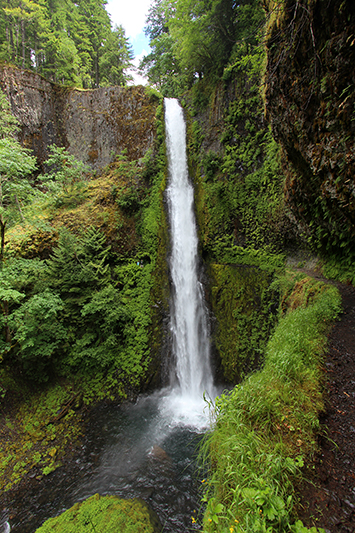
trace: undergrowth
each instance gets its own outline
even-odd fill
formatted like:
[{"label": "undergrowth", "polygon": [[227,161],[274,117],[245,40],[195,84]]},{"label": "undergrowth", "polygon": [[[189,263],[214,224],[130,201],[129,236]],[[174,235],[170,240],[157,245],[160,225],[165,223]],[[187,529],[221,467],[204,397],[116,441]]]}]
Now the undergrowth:
[{"label": "undergrowth", "polygon": [[351,262],[350,258],[345,261],[343,257],[329,257],[321,261],[319,265],[324,276],[329,279],[333,279],[341,282],[350,284],[355,285],[355,263]]},{"label": "undergrowth", "polygon": [[[166,224],[162,205],[166,166],[164,140],[163,106],[157,107],[157,137],[155,152],[148,150],[143,159],[131,161],[123,153],[96,179],[70,182],[66,190],[58,186],[38,194],[35,201],[23,208],[25,222],[10,227],[4,262],[0,266],[0,402],[3,414],[0,421],[0,491],[10,489],[30,471],[32,477],[47,475],[58,467],[80,434],[82,408],[102,400],[120,401],[133,398],[158,375],[159,361],[154,365],[155,355],[160,349],[158,327],[168,281],[164,268],[166,253]],[[57,402],[50,408],[46,407],[53,395]],[[82,195],[77,195],[79,185]]]},{"label": "undergrowth", "polygon": [[319,428],[319,413],[323,409],[322,386],[322,361],[330,325],[340,311],[341,299],[336,288],[310,279],[288,274],[277,282],[285,290],[286,296],[283,300],[284,311],[266,349],[264,366],[235,388],[217,398],[214,406],[215,416],[215,426],[205,439],[201,453],[210,470],[209,480],[205,485],[204,500],[207,506],[203,519],[203,532],[248,533],[298,532],[307,531],[299,520],[295,523],[295,510],[296,498],[294,484],[301,475],[301,466],[317,451],[316,434]]}]

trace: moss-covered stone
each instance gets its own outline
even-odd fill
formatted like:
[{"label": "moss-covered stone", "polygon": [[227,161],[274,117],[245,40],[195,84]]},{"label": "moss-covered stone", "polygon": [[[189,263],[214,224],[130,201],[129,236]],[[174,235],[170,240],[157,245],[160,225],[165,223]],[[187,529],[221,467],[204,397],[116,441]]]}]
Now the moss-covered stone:
[{"label": "moss-covered stone", "polygon": [[240,265],[212,264],[210,268],[211,282],[211,301],[212,309],[217,321],[215,336],[215,342],[221,361],[225,380],[231,383],[239,382],[247,374],[259,366],[263,352],[270,334],[277,321],[278,298],[275,290],[269,290],[272,275],[257,268]]},{"label": "moss-covered stone", "polygon": [[345,266],[354,263],[355,211],[354,180],[355,170],[355,132],[354,109],[355,104],[354,73],[355,51],[355,3],[351,0],[310,0],[274,2],[274,0],[265,0],[264,4],[270,16],[267,41],[268,61],[265,79],[266,83],[265,100],[267,117],[271,124],[274,137],[283,146],[283,165],[286,176],[285,195],[287,205],[299,227],[316,249],[325,255],[337,255]]},{"label": "moss-covered stone", "polygon": [[157,518],[142,500],[127,500],[121,499],[115,496],[107,496],[103,497],[96,493],[95,495],[80,503],[76,503],[74,506],[57,517],[47,520],[41,527],[36,530],[36,533],[91,533],[95,530],[95,533],[156,533],[160,531],[161,527]]}]

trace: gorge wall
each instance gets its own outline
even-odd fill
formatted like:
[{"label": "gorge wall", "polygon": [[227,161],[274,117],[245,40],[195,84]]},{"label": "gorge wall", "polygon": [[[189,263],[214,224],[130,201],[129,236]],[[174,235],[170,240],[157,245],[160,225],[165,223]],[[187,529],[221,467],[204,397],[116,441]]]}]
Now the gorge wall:
[{"label": "gorge wall", "polygon": [[322,252],[344,256],[353,261],[354,257],[353,241],[355,234],[355,26],[355,3],[351,0],[287,0],[281,3],[270,0],[265,0],[264,5],[268,13],[267,47],[268,59],[266,74],[266,115],[271,124],[274,137],[283,147],[283,165],[286,176],[285,199],[300,228]]},{"label": "gorge wall", "polygon": [[0,65],[0,86],[10,101],[13,113],[19,121],[20,127],[19,139],[23,145],[32,150],[38,158],[39,166],[48,157],[48,147],[52,144],[66,147],[70,154],[90,165],[92,169],[100,169],[114,160],[115,156],[125,150],[129,160],[141,158],[149,148],[153,148],[155,125],[155,106],[150,105],[150,100],[143,87],[112,87],[93,90],[78,90],[57,85],[32,72],[4,65]]}]

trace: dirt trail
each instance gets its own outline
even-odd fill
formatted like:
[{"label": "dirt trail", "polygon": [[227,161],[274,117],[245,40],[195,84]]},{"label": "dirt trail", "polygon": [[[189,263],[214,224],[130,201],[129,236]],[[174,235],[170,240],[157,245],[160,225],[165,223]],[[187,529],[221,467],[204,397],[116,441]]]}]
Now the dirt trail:
[{"label": "dirt trail", "polygon": [[320,439],[320,453],[316,460],[315,469],[305,474],[312,482],[305,482],[301,490],[302,497],[299,515],[305,525],[325,528],[326,533],[355,533],[355,287],[337,284],[342,297],[344,311],[339,320],[334,326],[329,336],[329,350],[326,360],[327,382],[327,409],[321,420],[324,431]]}]

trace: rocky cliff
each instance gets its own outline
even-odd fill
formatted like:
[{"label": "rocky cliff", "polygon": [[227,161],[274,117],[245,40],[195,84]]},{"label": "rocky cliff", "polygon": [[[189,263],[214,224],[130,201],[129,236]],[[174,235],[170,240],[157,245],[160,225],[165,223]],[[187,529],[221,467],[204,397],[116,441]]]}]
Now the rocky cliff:
[{"label": "rocky cliff", "polygon": [[265,0],[264,4],[269,16],[267,40],[268,60],[266,75],[266,112],[272,126],[273,135],[283,148],[283,162],[286,175],[285,192],[287,203],[301,230],[321,251],[354,260],[353,240],[355,236],[355,12],[355,3],[351,0],[286,0],[282,3],[271,0]]},{"label": "rocky cliff", "polygon": [[32,72],[2,65],[0,69],[0,87],[8,96],[14,115],[18,118],[21,128],[19,139],[27,147],[34,151],[40,164],[46,159],[48,148],[53,143],[67,148],[71,154],[89,164],[94,169],[99,169],[110,163],[116,155],[126,149],[129,159],[138,159],[144,155],[148,148],[153,147],[155,114],[155,106],[150,105],[150,100],[143,87],[113,87],[94,90],[77,90],[57,85],[48,81]]}]

